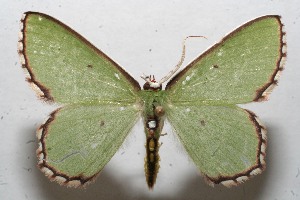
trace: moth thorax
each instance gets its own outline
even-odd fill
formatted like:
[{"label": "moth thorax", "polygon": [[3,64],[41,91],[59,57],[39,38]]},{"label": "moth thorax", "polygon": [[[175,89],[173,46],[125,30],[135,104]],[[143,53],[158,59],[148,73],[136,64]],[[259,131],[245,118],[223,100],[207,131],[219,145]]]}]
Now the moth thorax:
[{"label": "moth thorax", "polygon": [[154,110],[156,116],[160,117],[164,115],[165,113],[165,111],[163,107],[161,106],[156,106]]}]

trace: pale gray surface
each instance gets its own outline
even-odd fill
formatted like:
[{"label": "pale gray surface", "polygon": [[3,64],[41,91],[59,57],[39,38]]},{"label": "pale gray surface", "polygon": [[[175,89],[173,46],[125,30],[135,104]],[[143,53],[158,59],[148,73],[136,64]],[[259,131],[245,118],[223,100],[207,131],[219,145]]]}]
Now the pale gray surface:
[{"label": "pale gray surface", "polygon": [[[30,199],[34,200],[71,199],[205,199],[300,199],[300,139],[299,126],[300,96],[299,92],[300,64],[300,4],[296,0],[290,1],[238,1],[234,0],[228,1],[160,1],[156,0],[130,1],[119,0],[115,1],[79,1],[75,0],[61,1],[19,1],[15,0],[7,1],[1,0],[0,15],[0,43],[1,53],[0,66],[1,70],[0,79],[0,199]],[[37,146],[34,132],[53,108],[39,101],[24,79],[24,75],[18,61],[17,46],[17,39],[19,28],[19,20],[24,11],[37,11],[47,13],[72,27],[120,64],[142,84],[140,74],[155,74],[158,80],[175,66],[181,56],[181,44],[184,37],[190,35],[205,35],[208,39],[192,39],[188,41],[185,63],[189,62],[204,50],[219,40],[226,34],[241,24],[259,16],[269,14],[280,14],[286,27],[288,47],[288,60],[278,87],[274,91],[268,102],[246,106],[256,112],[268,127],[267,171],[240,186],[230,189],[219,186],[212,188],[206,185],[176,139],[169,125],[164,128],[168,135],[161,138],[163,144],[160,150],[161,160],[161,167],[154,191],[149,191],[145,182],[143,166],[145,140],[141,120],[135,127],[126,142],[105,168],[94,184],[83,190],[70,189],[51,182],[36,168],[35,150]]]}]

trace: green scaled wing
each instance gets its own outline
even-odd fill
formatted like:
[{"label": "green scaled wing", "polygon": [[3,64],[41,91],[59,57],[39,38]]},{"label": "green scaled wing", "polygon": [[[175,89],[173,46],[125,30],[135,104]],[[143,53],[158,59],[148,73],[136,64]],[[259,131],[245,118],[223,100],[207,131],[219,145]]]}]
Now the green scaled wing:
[{"label": "green scaled wing", "polygon": [[135,101],[136,91],[140,90],[139,84],[120,67],[103,53],[70,28],[53,18],[44,14],[30,12],[25,14],[22,24],[21,39],[20,43],[21,62],[24,68],[28,70],[29,75],[28,80],[38,91],[40,96],[46,100],[62,103],[76,103],[92,101]]},{"label": "green scaled wing", "polygon": [[286,55],[286,44],[284,38],[283,26],[279,16],[263,16],[245,24],[228,35],[221,41],[206,51],[175,76],[166,86],[167,97],[166,110],[167,116],[191,158],[210,184],[221,183],[227,186],[235,185],[246,180],[251,176],[260,173],[265,167],[266,129],[252,112],[240,108],[235,105],[255,101],[267,100],[268,95],[276,84],[279,77],[279,72],[283,70],[283,65]]},{"label": "green scaled wing", "polygon": [[228,104],[247,103],[253,101],[265,100],[273,86],[277,82],[278,76],[278,72],[283,70],[283,62],[285,55],[285,43],[283,39],[282,25],[279,16],[265,16],[253,20],[245,24],[228,35],[220,42],[215,45],[197,58],[171,80],[166,86],[166,90],[169,90],[169,98],[173,101],[179,101],[183,102],[188,101],[200,101],[208,103],[212,102],[223,104]]},{"label": "green scaled wing", "polygon": [[217,184],[221,183],[226,186],[230,186],[247,180],[249,176],[259,173],[264,169],[265,164],[266,130],[253,113],[249,111],[241,109],[236,106],[226,106],[186,105],[174,104],[169,106],[167,113],[168,119],[174,128],[187,152],[201,172],[206,178],[209,184]]},{"label": "green scaled wing", "polygon": [[139,114],[135,106],[122,104],[118,105],[89,105],[85,106],[77,105],[68,106],[53,112],[45,124],[40,127],[37,135],[40,142],[37,152],[39,159],[39,166],[44,173],[51,179],[55,180],[61,184],[74,187],[83,186],[92,181],[120,147],[123,141],[138,118]]},{"label": "green scaled wing", "polygon": [[50,118],[40,127],[37,135],[40,143],[37,153],[41,170],[51,179],[65,185],[75,187],[84,186],[96,177],[96,176],[117,151],[139,116],[140,110],[138,92],[140,88],[139,84],[126,72],[122,68],[73,30],[57,20],[47,15],[41,13],[27,12],[21,22],[21,32],[19,36],[19,52],[22,66],[28,74],[28,81],[42,99],[48,102],[55,102],[63,106],[51,114]]}]

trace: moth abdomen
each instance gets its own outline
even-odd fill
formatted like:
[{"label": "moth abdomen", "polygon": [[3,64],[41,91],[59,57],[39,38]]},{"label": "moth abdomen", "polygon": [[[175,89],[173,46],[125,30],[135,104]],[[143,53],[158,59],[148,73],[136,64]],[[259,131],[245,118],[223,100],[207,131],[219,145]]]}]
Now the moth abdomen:
[{"label": "moth abdomen", "polygon": [[158,172],[160,165],[159,167],[159,162],[160,158],[158,153],[159,147],[159,143],[157,138],[149,136],[147,139],[146,145],[146,149],[145,166],[144,164],[146,180],[149,188],[151,189],[154,186]]}]

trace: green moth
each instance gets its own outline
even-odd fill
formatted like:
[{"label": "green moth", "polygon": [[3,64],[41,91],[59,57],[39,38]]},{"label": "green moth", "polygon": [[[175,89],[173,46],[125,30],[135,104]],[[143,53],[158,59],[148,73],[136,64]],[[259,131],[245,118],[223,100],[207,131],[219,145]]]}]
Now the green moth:
[{"label": "green moth", "polygon": [[119,148],[139,117],[143,117],[146,139],[145,176],[149,189],[154,186],[159,169],[159,142],[165,118],[170,122],[188,154],[208,183],[212,185],[221,183],[227,187],[241,183],[264,170],[266,165],[265,161],[267,140],[266,129],[253,112],[241,108],[235,105],[266,100],[278,80],[280,72],[283,70],[286,53],[285,33],[279,16],[273,15],[259,17],[239,27],[206,51],[173,77],[162,91],[162,83],[166,81],[174,74],[175,70],[158,82],[151,76],[143,76],[145,83],[142,89],[136,80],[115,62],[73,30],[61,22],[45,14],[33,12],[26,12],[21,21],[21,31],[19,35],[18,51],[20,55],[20,61],[27,74],[27,80],[43,101],[60,105],[40,127],[37,132],[39,144],[37,151],[39,168],[51,179],[63,185],[74,187],[84,186],[93,181]]}]

